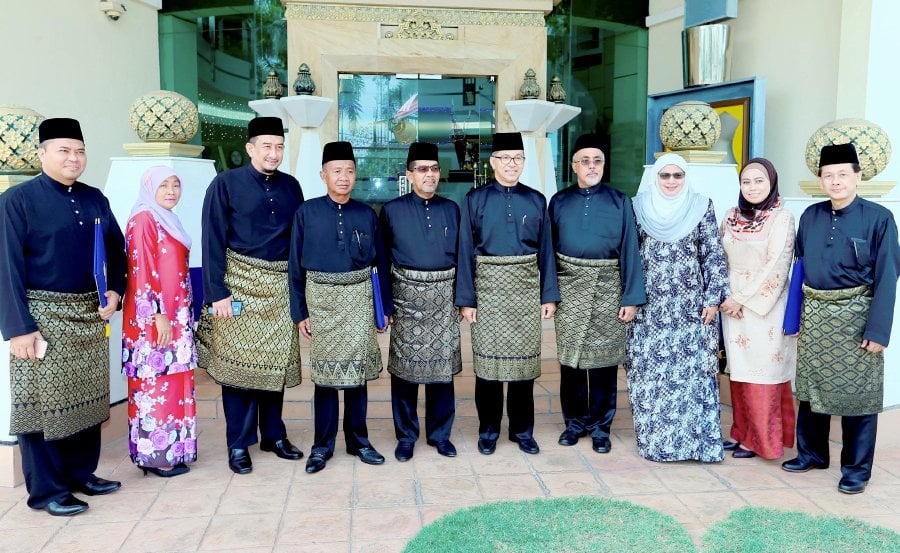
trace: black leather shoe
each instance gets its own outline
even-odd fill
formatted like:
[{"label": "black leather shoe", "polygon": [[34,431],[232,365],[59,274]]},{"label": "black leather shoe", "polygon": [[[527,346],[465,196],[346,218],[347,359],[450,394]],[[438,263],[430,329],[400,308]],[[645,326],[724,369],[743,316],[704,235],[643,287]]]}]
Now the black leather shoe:
[{"label": "black leather shoe", "polygon": [[52,501],[42,508],[52,516],[73,516],[85,511],[89,508],[89,504],[78,499],[74,496],[70,494],[65,497],[57,501]]},{"label": "black leather shoe", "polygon": [[584,431],[579,432],[569,428],[566,428],[561,434],[558,441],[559,444],[565,446],[572,446],[576,445],[580,438],[586,436],[586,432]]},{"label": "black leather shoe", "polygon": [[247,449],[239,448],[234,448],[229,450],[229,467],[235,474],[247,474],[252,472],[252,461]]},{"label": "black leather shoe", "polygon": [[438,453],[443,456],[448,457],[457,457],[457,451],[453,443],[448,440],[437,442],[429,440],[428,445],[435,447]]},{"label": "black leather shoe", "polygon": [[372,465],[379,465],[384,463],[385,459],[378,451],[371,447],[365,447],[357,449],[349,449],[348,447],[347,453],[356,456],[364,463]]},{"label": "black leather shoe", "polygon": [[187,473],[191,470],[185,463],[180,463],[167,470],[155,467],[140,467],[145,475],[149,472],[159,477],[167,478],[176,476]]},{"label": "black leather shoe", "polygon": [[611,440],[607,437],[592,438],[592,448],[595,452],[600,453],[608,453],[611,449]]},{"label": "black leather shoe", "polygon": [[789,472],[801,473],[806,472],[812,469],[828,469],[828,464],[823,465],[810,461],[806,461],[802,460],[798,457],[782,463],[782,469]]},{"label": "black leather shoe", "polygon": [[264,440],[260,442],[260,451],[273,452],[280,458],[290,460],[298,460],[303,457],[303,453],[295,446],[287,438],[282,439],[271,442]]},{"label": "black leather shoe", "polygon": [[401,462],[405,462],[409,460],[413,457],[414,453],[414,443],[406,442],[399,442],[395,449],[395,458]]},{"label": "black leather shoe", "polygon": [[510,440],[518,444],[520,450],[528,454],[538,454],[540,450],[538,445],[533,438],[518,439],[520,438],[511,435]]},{"label": "black leather shoe", "polygon": [[864,492],[867,485],[867,481],[858,480],[846,477],[842,477],[839,482],[838,489],[841,492],[845,494],[858,494]]},{"label": "black leather shoe", "polygon": [[753,451],[738,447],[734,450],[732,454],[733,458],[743,459],[756,457],[756,455]]},{"label": "black leather shoe", "polygon": [[723,441],[723,449],[726,451],[731,451],[736,450],[740,447],[740,442],[734,441]]},{"label": "black leather shoe", "polygon": [[74,490],[89,496],[105,495],[117,491],[121,486],[121,482],[103,479],[92,475],[89,479],[79,486]]},{"label": "black leather shoe", "polygon": [[326,467],[327,461],[332,455],[318,452],[313,452],[308,459],[305,468],[306,472],[312,474],[320,471]]},{"label": "black leather shoe", "polygon": [[485,455],[489,455],[494,453],[496,448],[496,440],[479,439],[477,443],[477,447],[479,452]]}]

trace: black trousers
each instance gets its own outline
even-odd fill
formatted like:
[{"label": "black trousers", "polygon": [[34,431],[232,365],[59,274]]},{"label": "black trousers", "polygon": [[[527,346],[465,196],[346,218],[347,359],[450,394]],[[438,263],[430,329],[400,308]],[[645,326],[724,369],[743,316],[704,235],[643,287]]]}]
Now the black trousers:
[{"label": "black trousers", "polygon": [[[856,416],[841,416],[842,432],[841,470],[842,476],[861,481],[868,481],[871,477],[877,430],[877,414]],[[810,402],[800,401],[797,422],[797,442],[798,458],[802,461],[810,461],[827,466],[830,462],[828,442],[831,415],[816,413],[811,410]]]},{"label": "black trousers", "polygon": [[100,426],[96,425],[65,438],[54,440],[45,440],[42,432],[17,435],[21,453],[26,487],[29,495],[27,502],[28,506],[35,509],[41,509],[51,502],[60,500],[78,486],[87,481],[97,468],[100,456],[101,435]]},{"label": "black trousers", "polygon": [[[455,415],[455,402],[454,385],[452,381],[444,383],[434,383],[424,384],[426,406],[426,439],[430,442],[443,442],[449,440]],[[413,443],[419,438],[420,430],[417,408],[419,384],[404,379],[395,375],[391,375],[391,392],[393,419],[396,437],[399,442]]]},{"label": "black trousers", "polygon": [[[476,376],[475,395],[476,407],[479,419],[479,438],[487,440],[496,441],[499,437],[504,402],[503,381],[487,380]],[[533,392],[534,380],[523,380],[507,382],[507,414],[509,421],[509,436],[519,439],[529,439],[533,437],[534,423],[534,401]]]},{"label": "black trousers", "polygon": [[263,440],[268,441],[275,441],[283,439],[287,436],[285,424],[282,419],[283,390],[276,392],[238,388],[222,385],[222,400],[226,423],[226,441],[229,449],[245,449],[258,442],[257,427]]},{"label": "black trousers", "polygon": [[561,364],[560,398],[563,415],[567,428],[578,433],[586,432],[593,438],[609,437],[611,425],[616,412],[618,366],[587,369],[579,369]]},{"label": "black trousers", "polygon": [[[322,453],[330,455],[334,453],[338,428],[339,410],[339,389],[315,385],[314,394],[314,424],[315,432],[312,453]],[[346,446],[349,452],[365,447],[372,447],[369,441],[366,422],[367,404],[367,387],[365,383],[361,386],[344,389],[344,407],[343,428]]]}]

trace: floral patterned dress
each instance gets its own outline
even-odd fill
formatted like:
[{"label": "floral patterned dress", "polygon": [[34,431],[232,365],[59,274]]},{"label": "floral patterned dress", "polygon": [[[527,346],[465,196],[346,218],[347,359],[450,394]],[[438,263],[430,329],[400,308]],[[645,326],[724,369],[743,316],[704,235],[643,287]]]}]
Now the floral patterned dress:
[{"label": "floral patterned dress", "polygon": [[638,448],[641,456],[652,461],[675,461],[693,459],[708,462],[722,461],[724,455],[721,434],[717,373],[718,327],[716,321],[709,325],[702,324],[701,313],[704,306],[717,306],[728,296],[728,276],[725,258],[711,201],[701,222],[686,236],[674,242],[659,241],[648,235],[638,222],[637,227],[648,302],[640,308],[628,329],[627,344],[628,353],[627,376]]},{"label": "floral patterned dress", "polygon": [[[128,282],[123,302],[123,372],[128,378],[128,407],[130,456],[136,465],[161,468],[196,461],[196,423],[193,370],[197,365],[197,355],[194,343],[191,288],[188,263],[189,249],[166,233],[149,211],[142,211],[129,220],[126,230],[128,262]],[[172,330],[172,341],[167,344],[156,345],[155,313],[167,314]]]}]

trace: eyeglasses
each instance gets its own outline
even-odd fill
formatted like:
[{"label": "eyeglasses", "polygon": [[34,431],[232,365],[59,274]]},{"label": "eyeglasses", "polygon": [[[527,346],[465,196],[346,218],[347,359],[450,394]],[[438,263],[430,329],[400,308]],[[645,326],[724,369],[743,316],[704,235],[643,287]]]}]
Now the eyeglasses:
[{"label": "eyeglasses", "polygon": [[431,172],[440,173],[441,169],[439,163],[434,165],[426,166],[417,166],[412,169],[412,171],[416,172],[423,175]]},{"label": "eyeglasses", "polygon": [[496,156],[492,155],[491,157],[499,160],[502,165],[506,166],[513,162],[517,165],[522,165],[525,160],[525,156],[521,155],[513,156],[504,155]]},{"label": "eyeglasses", "polygon": [[684,178],[685,174],[684,172],[666,173],[658,173],[659,178],[664,180],[670,178],[670,177],[679,180]]},{"label": "eyeglasses", "polygon": [[605,163],[605,159],[601,158],[583,158],[574,162],[579,164],[583,167],[588,167],[594,165],[601,165]]}]

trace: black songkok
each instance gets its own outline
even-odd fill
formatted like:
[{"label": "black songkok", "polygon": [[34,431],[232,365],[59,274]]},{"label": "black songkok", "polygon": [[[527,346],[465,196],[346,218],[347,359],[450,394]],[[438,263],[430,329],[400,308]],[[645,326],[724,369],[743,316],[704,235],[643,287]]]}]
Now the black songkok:
[{"label": "black songkok", "polygon": [[855,146],[850,142],[845,144],[837,144],[824,146],[820,153],[819,168],[829,165],[848,163],[859,165],[859,160]]},{"label": "black songkok", "polygon": [[325,144],[322,156],[322,166],[331,161],[339,160],[341,161],[348,160],[356,162],[352,146],[350,142],[342,141],[338,141]]},{"label": "black songkok", "polygon": [[249,121],[248,126],[248,140],[261,135],[284,136],[283,121],[278,117],[258,117]]},{"label": "black songkok", "polygon": [[74,139],[84,142],[83,135],[78,121],[70,118],[52,118],[43,120],[40,124],[38,130],[39,138],[39,143],[49,140],[56,139]]},{"label": "black songkok", "polygon": [[428,161],[438,161],[438,148],[435,144],[423,142],[413,142],[409,147],[407,159],[407,167],[412,162],[417,160]]},{"label": "black songkok", "polygon": [[493,138],[492,153],[494,152],[508,150],[524,150],[524,148],[521,133],[517,132],[511,133],[494,133]]},{"label": "black songkok", "polygon": [[586,148],[594,148],[603,150],[603,146],[600,136],[590,133],[588,134],[583,134],[576,139],[573,150],[573,156],[579,151]]}]

